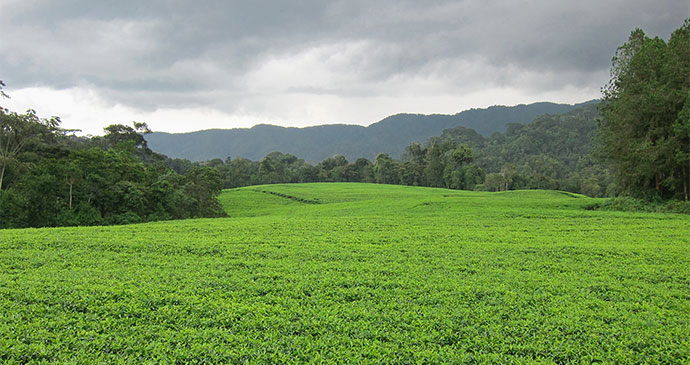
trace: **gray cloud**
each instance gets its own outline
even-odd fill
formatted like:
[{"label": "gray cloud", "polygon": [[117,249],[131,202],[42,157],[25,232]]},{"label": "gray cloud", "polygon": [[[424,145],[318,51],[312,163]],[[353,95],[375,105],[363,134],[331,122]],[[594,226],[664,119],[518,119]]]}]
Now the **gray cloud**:
[{"label": "gray cloud", "polygon": [[0,0],[0,79],[7,81],[9,89],[36,86],[55,88],[83,87],[93,89],[106,100],[143,110],[180,107],[209,107],[231,113],[256,103],[255,98],[294,94],[341,97],[392,96],[418,87],[420,93],[454,93],[461,96],[486,86],[547,91],[567,87],[600,87],[616,47],[623,43],[632,29],[640,26],[649,34],[667,38],[690,14],[687,0],[489,1],[329,1],[313,0],[291,1],[94,1]]}]

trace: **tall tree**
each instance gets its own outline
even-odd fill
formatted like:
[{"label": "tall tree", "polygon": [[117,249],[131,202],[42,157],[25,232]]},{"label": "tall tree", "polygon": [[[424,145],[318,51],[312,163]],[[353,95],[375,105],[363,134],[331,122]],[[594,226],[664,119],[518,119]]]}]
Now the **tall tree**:
[{"label": "tall tree", "polygon": [[374,167],[374,171],[376,183],[383,184],[400,184],[400,170],[398,165],[388,154],[382,153],[377,156],[375,165]]},{"label": "tall tree", "polygon": [[473,155],[471,149],[464,145],[460,146],[447,152],[447,154],[443,175],[445,187],[455,189],[461,189],[465,188],[465,167],[473,161]]},{"label": "tall tree", "polygon": [[426,182],[426,186],[437,187],[444,187],[443,174],[444,168],[442,158],[443,151],[437,139],[433,138],[429,141],[429,146],[426,150],[426,155],[424,173]]},{"label": "tall tree", "polygon": [[427,151],[421,144],[414,142],[407,147],[403,156],[406,163],[405,167],[406,184],[419,186],[425,184],[424,174],[426,155]]},{"label": "tall tree", "polygon": [[690,181],[690,139],[688,135],[688,115],[690,86],[690,20],[686,20],[684,24],[673,33],[668,43],[661,39],[647,37],[641,29],[634,30],[625,44],[619,48],[613,60],[610,82],[603,88],[603,100],[600,107],[603,117],[599,125],[600,156],[611,162],[618,183],[625,193],[638,196],[682,197],[687,200]]},{"label": "tall tree", "polygon": [[5,174],[9,166],[17,162],[17,155],[29,144],[36,141],[40,136],[51,133],[57,130],[60,123],[59,118],[54,117],[50,119],[40,119],[34,110],[29,110],[24,114],[19,114],[0,109],[0,190],[3,189]]}]

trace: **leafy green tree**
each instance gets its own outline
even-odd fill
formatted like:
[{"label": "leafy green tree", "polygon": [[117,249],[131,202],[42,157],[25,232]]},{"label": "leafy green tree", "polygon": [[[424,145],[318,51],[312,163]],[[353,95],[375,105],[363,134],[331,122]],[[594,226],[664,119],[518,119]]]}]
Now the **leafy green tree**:
[{"label": "leafy green tree", "polygon": [[216,158],[205,162],[204,165],[207,166],[211,167],[216,168],[222,167],[224,164],[223,160],[219,158]]},{"label": "leafy green tree", "polygon": [[426,184],[424,173],[426,165],[426,157],[427,149],[417,142],[411,144],[407,147],[403,156],[403,160],[405,161],[404,176],[405,184],[410,185],[422,186]]},{"label": "leafy green tree", "polygon": [[473,163],[462,168],[464,173],[463,180],[464,184],[462,189],[467,190],[474,190],[476,186],[483,183],[485,179],[485,174],[484,170],[477,165]]},{"label": "leafy green tree", "polygon": [[[688,201],[690,193],[690,92],[688,92],[682,109],[673,125],[674,137],[672,143],[675,163],[679,166],[682,173],[677,175],[676,179],[672,185],[683,187],[683,194],[684,200]],[[677,181],[679,177],[681,181]]]},{"label": "leafy green tree", "polygon": [[259,163],[251,161],[245,158],[237,157],[231,160],[228,158],[223,166],[221,170],[221,176],[223,179],[223,184],[224,188],[232,188],[251,185],[257,174],[259,169]]},{"label": "leafy green tree", "polygon": [[374,171],[374,167],[372,163],[368,159],[364,158],[359,158],[355,161],[354,166],[357,171],[357,173],[360,178],[359,180],[360,182],[371,183],[375,182]]},{"label": "leafy green tree", "polygon": [[280,183],[283,169],[279,162],[279,156],[283,154],[279,152],[273,152],[265,157],[260,164],[258,173],[261,183],[267,184]]},{"label": "leafy green tree", "polygon": [[133,122],[132,127],[120,124],[114,124],[104,128],[105,134],[103,137],[95,137],[94,142],[100,147],[104,149],[114,148],[121,150],[126,150],[134,154],[142,161],[148,163],[154,163],[164,161],[166,157],[154,152],[148,147],[145,135],[151,133],[151,131],[146,123]]},{"label": "leafy green tree", "polygon": [[410,161],[405,161],[400,164],[401,178],[400,176],[401,184],[406,185],[418,185],[414,182],[417,180],[416,175],[416,171],[414,164]]},{"label": "leafy green tree", "polygon": [[444,171],[443,158],[443,151],[440,143],[432,139],[431,138],[429,147],[426,150],[424,174],[426,183],[426,186],[437,187],[444,187],[444,182],[443,175]]},{"label": "leafy green tree", "polygon": [[74,209],[74,188],[81,180],[83,173],[80,169],[80,167],[72,161],[63,164],[64,181],[69,188],[68,193],[68,207],[70,211]]},{"label": "leafy green tree", "polygon": [[113,124],[104,128],[105,134],[103,138],[106,142],[108,147],[115,147],[122,143],[133,143],[134,147],[147,149],[147,143],[144,137],[144,134],[152,133],[146,123],[133,122],[133,127],[127,126],[120,124]]},{"label": "leafy green tree", "polygon": [[349,163],[345,165],[338,168],[338,174],[340,177],[342,182],[361,182],[361,177],[357,168],[354,163]]},{"label": "leafy green tree", "polygon": [[319,180],[321,181],[330,182],[347,181],[347,175],[351,172],[346,172],[345,168],[349,163],[343,155],[336,155],[326,159],[321,162],[316,166],[319,170]]},{"label": "leafy green tree", "polygon": [[210,167],[191,167],[186,175],[179,175],[160,162],[152,162],[143,140],[134,127],[111,127],[105,137],[95,137],[84,140],[69,137],[58,127],[59,119],[40,120],[32,110],[23,115],[5,112],[0,116],[4,125],[2,140],[6,158],[4,168],[13,167],[13,184],[8,184],[3,174],[3,188],[0,192],[0,228],[134,223],[161,219],[220,216],[224,214],[216,198],[220,191],[218,170]]},{"label": "leafy green tree", "polygon": [[377,156],[375,165],[374,166],[374,172],[376,183],[381,184],[400,184],[400,169],[397,163],[387,154],[382,153]]},{"label": "leafy green tree", "polygon": [[504,190],[505,184],[505,180],[503,175],[499,173],[490,173],[486,175],[484,184],[488,190],[493,192],[500,191]]},{"label": "leafy green tree", "polygon": [[263,184],[282,183],[293,183],[303,181],[304,174],[303,168],[306,163],[302,160],[291,154],[284,154],[280,152],[272,152],[265,156],[263,160],[259,164],[257,174],[251,179],[253,183]]},{"label": "leafy green tree", "polygon": [[62,182],[61,166],[58,161],[51,159],[46,159],[41,161],[36,165],[21,179],[13,189],[22,195],[26,204],[23,208],[25,210],[27,221],[32,223],[25,225],[42,226],[53,226],[60,225],[58,218],[65,209],[67,211],[66,196]]},{"label": "leafy green tree", "polygon": [[10,189],[8,190],[0,190],[0,228],[20,228],[29,226],[27,214],[27,203],[23,195]]},{"label": "leafy green tree", "polygon": [[465,167],[473,161],[473,155],[469,147],[463,145],[447,152],[444,170],[444,179],[445,187],[455,189],[462,189],[465,185]]},{"label": "leafy green tree", "polygon": [[301,164],[296,171],[298,178],[298,182],[315,182],[319,181],[319,169],[316,167],[306,163]]},{"label": "leafy green tree", "polygon": [[517,178],[518,173],[517,172],[517,168],[514,164],[508,163],[503,165],[500,172],[503,177],[505,186],[504,185],[503,190],[507,190],[514,189],[514,185],[513,185]]},{"label": "leafy green tree", "polygon": [[188,207],[189,216],[206,217],[217,217],[225,215],[221,205],[216,198],[222,190],[222,182],[218,170],[207,166],[200,166],[193,169],[185,175],[187,180],[184,191],[187,197],[191,199],[192,205]]},{"label": "leafy green tree", "polygon": [[50,119],[40,119],[34,110],[29,110],[24,114],[19,114],[0,109],[0,191],[5,186],[4,179],[8,167],[18,163],[17,156],[27,145],[37,142],[41,137],[54,132],[58,130],[60,122],[59,118],[54,117]]},{"label": "leafy green tree", "polygon": [[193,167],[199,165],[186,159],[181,159],[177,158],[173,159],[167,158],[164,163],[167,167],[171,169],[177,173],[182,175],[190,171]]},{"label": "leafy green tree", "polygon": [[544,154],[530,156],[524,170],[529,180],[531,188],[555,190],[561,188],[559,176],[565,176],[564,166],[557,160]]},{"label": "leafy green tree", "polygon": [[601,193],[601,187],[598,180],[597,176],[591,175],[581,181],[580,186],[580,192],[585,195],[590,196],[599,196]]},{"label": "leafy green tree", "polygon": [[673,33],[668,43],[661,39],[647,37],[641,29],[634,30],[625,44],[619,48],[613,60],[611,80],[603,89],[604,98],[601,104],[602,119],[599,125],[599,140],[600,156],[612,165],[617,181],[624,193],[646,197],[650,196],[687,198],[690,181],[690,165],[688,157],[690,149],[690,139],[687,132],[689,103],[690,81],[690,20],[686,20],[684,24]]}]

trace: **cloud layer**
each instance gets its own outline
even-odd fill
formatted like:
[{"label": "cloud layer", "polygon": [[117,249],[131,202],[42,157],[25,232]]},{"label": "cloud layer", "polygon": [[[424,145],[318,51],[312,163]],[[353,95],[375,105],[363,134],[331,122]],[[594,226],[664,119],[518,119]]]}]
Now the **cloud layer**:
[{"label": "cloud layer", "polygon": [[471,107],[540,101],[577,102],[598,97],[600,88],[607,80],[612,55],[636,26],[666,39],[690,13],[687,0],[563,1],[317,1],[205,1],[201,2],[153,1],[93,1],[1,0],[0,75],[13,99],[2,103],[13,108],[34,107],[42,114],[59,114],[67,126],[95,134],[111,122],[148,121],[154,130],[177,131],[245,126],[264,122],[297,126],[338,122],[367,125],[395,112],[452,113]]}]

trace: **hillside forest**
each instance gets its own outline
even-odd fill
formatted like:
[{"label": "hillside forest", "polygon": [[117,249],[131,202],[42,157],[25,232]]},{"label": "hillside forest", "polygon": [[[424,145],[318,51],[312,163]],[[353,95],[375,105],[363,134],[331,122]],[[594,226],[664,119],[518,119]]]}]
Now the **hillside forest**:
[{"label": "hillside forest", "polygon": [[268,154],[276,151],[297,156],[314,165],[334,155],[342,155],[351,162],[361,157],[373,160],[381,153],[385,153],[394,158],[400,158],[409,144],[413,142],[423,142],[432,137],[439,136],[446,129],[462,126],[473,129],[483,136],[490,136],[495,132],[504,132],[508,124],[526,124],[541,114],[562,114],[579,107],[599,101],[593,100],[585,103],[572,105],[542,102],[512,106],[496,106],[466,110],[452,115],[442,114],[398,114],[387,117],[366,127],[357,125],[331,124],[300,128],[260,124],[250,128],[214,129],[183,133],[154,132],[146,135],[146,139],[150,148],[172,158],[188,159],[192,161],[205,161],[220,157],[239,156],[252,160],[260,161]]},{"label": "hillside forest", "polygon": [[145,137],[150,131],[143,122],[128,126],[117,124],[107,127],[103,137],[77,137],[74,132],[60,128],[60,118],[41,119],[31,110],[21,114],[4,109],[0,110],[0,228],[76,225],[116,224],[197,217],[214,217],[224,215],[216,198],[222,189],[258,184],[313,182],[363,182],[491,191],[519,189],[550,189],[595,196],[628,196],[652,201],[667,200],[688,201],[690,178],[690,23],[686,21],[668,40],[647,37],[641,29],[633,31],[627,43],[619,48],[613,60],[610,82],[604,87],[602,102],[584,104],[565,113],[539,115],[528,124],[508,123],[506,131],[485,136],[470,128],[461,126],[445,129],[441,135],[407,145],[401,158],[396,159],[385,153],[378,154],[373,161],[362,156],[350,162],[342,155],[335,155],[313,165],[290,153],[271,152],[258,162],[240,157],[193,162],[183,159],[172,159],[154,152],[148,147]]},{"label": "hillside forest", "polygon": [[21,114],[2,109],[0,116],[0,228],[82,225],[105,225],[135,223],[147,221],[201,217],[216,217],[225,215],[217,199],[222,186],[218,170],[207,166],[195,166],[181,175],[166,166],[165,157],[152,152],[141,134],[147,130],[147,125],[137,123],[133,126],[113,125],[106,128],[103,137],[76,137],[72,131],[61,129],[59,118],[39,119],[33,109]]},{"label": "hillside forest", "polygon": [[[591,104],[561,115],[541,115],[529,124],[510,124],[506,133],[497,132],[490,137],[484,137],[472,129],[461,127],[446,129],[441,136],[433,137],[422,143],[413,143],[407,146],[400,160],[383,153],[378,155],[373,162],[365,158],[349,161],[342,155],[333,156],[313,165],[293,155],[279,152],[270,153],[260,161],[252,161],[242,157],[205,161],[202,165],[218,168],[224,188],[261,184],[311,182],[360,182],[438,187],[455,189],[496,191],[518,189],[550,189],[570,191],[593,196],[602,196],[616,193],[608,169],[600,167],[591,156],[598,113],[596,104]],[[198,165],[187,160],[175,159],[168,161],[170,167],[181,174]]]}]

